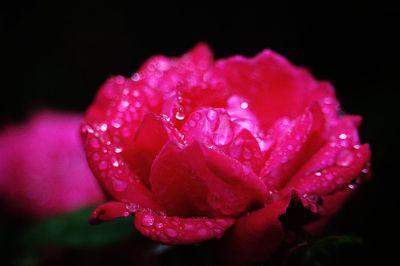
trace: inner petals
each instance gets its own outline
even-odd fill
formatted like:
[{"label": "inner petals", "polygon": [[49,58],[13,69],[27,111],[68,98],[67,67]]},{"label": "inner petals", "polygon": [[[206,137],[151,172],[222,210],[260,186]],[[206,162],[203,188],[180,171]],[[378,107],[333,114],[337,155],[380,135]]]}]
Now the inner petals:
[{"label": "inner petals", "polygon": [[265,165],[261,172],[264,181],[269,189],[279,189],[285,184],[289,177],[293,175],[296,171],[320,146],[324,137],[325,127],[325,119],[320,107],[317,103],[311,106],[305,112],[294,121],[288,121],[289,123],[282,128],[280,136],[275,136],[274,142]]},{"label": "inner petals", "polygon": [[149,188],[149,177],[151,165],[157,155],[164,145],[170,140],[183,141],[183,136],[181,135],[167,118],[153,114],[147,114],[144,118],[131,143],[128,144],[123,154],[126,160],[131,168],[145,185]]},{"label": "inner petals", "polygon": [[221,153],[208,149],[197,142],[194,142],[186,147],[181,147],[175,143],[170,142],[163,149],[154,161],[151,171],[150,180],[152,190],[159,201],[165,208],[169,215],[175,215],[183,217],[200,216],[217,217],[231,215],[236,216],[262,203],[265,196],[265,190],[261,181],[248,169],[233,159],[227,157]]}]

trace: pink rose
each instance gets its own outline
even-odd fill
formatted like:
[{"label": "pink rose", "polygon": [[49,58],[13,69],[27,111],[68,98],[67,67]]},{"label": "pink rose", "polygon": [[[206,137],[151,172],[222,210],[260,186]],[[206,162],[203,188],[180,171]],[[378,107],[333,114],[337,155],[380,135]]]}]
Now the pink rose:
[{"label": "pink rose", "polygon": [[9,207],[32,217],[40,218],[72,211],[78,208],[101,202],[104,198],[101,190],[87,165],[79,136],[79,127],[82,120],[81,115],[56,113],[47,111],[34,115],[27,123],[14,126],[9,126],[3,129],[0,135],[0,152],[1,156],[0,167],[0,187],[1,197]]},{"label": "pink rose", "polygon": [[361,117],[338,114],[339,106],[331,83],[315,80],[307,70],[294,66],[284,58],[267,49],[253,58],[238,56],[215,61],[208,47],[201,44],[180,58],[152,57],[130,79],[119,76],[110,78],[101,88],[94,102],[87,111],[82,132],[90,168],[113,200],[97,208],[91,218],[92,222],[106,221],[121,216],[135,214],[135,226],[144,235],[163,244],[183,245],[196,243],[215,238],[220,238],[221,255],[230,263],[243,264],[262,262],[269,258],[283,242],[286,233],[278,218],[285,213],[291,200],[300,199],[304,206],[314,212],[321,212],[324,208],[324,199],[332,203],[326,211],[335,210],[335,194],[353,186],[353,182],[367,172],[370,153],[368,145],[360,145],[357,130]]}]

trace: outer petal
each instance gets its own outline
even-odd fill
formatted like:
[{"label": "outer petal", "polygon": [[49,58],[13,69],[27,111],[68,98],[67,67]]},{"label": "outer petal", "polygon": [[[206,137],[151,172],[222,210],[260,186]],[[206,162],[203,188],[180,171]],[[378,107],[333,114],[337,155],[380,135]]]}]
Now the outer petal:
[{"label": "outer petal", "polygon": [[101,205],[95,209],[89,218],[89,222],[93,224],[97,224],[98,223],[112,220],[121,217],[125,217],[129,215],[130,213],[127,208],[127,204],[120,202],[108,202]]},{"label": "outer petal", "polygon": [[248,105],[256,114],[260,121],[261,127],[265,130],[271,126],[278,118],[286,116],[292,118],[298,116],[305,108],[315,101],[319,102],[323,106],[326,113],[336,113],[338,106],[332,89],[327,89],[327,83],[318,83],[305,69],[293,66],[290,62],[283,57],[269,50],[265,50],[253,58],[245,58],[240,56],[236,56],[226,59],[216,61],[215,77],[223,81],[228,87],[232,94],[239,94],[248,100]]},{"label": "outer petal", "polygon": [[120,146],[121,140],[117,137],[110,138],[107,132],[107,129],[101,127],[93,128],[85,124],[82,128],[82,132],[88,161],[91,169],[109,195],[118,200],[127,202],[136,203],[144,207],[159,209],[150,192],[140,181],[138,177],[129,169],[122,156],[123,148]]},{"label": "outer petal", "polygon": [[160,153],[154,162],[151,172],[150,181],[152,189],[156,197],[159,201],[166,209],[168,214],[184,217],[193,216],[202,216],[215,217],[229,215],[237,215],[258,204],[262,203],[264,199],[266,191],[260,179],[253,174],[251,170],[244,167],[234,159],[228,157],[222,153],[217,151],[208,149],[195,142],[185,148],[172,143],[167,144]]},{"label": "outer petal", "polygon": [[366,144],[356,148],[344,149],[337,154],[335,164],[327,167],[307,176],[300,178],[293,182],[290,186],[296,189],[299,194],[314,195],[320,196],[329,194],[341,189],[350,184],[354,180],[361,175],[370,159],[370,153],[369,146]]},{"label": "outer petal", "polygon": [[222,88],[218,82],[209,81],[210,72],[213,66],[213,57],[211,52],[205,44],[199,44],[180,58],[168,58],[164,56],[157,56],[150,58],[138,72],[140,79],[148,89],[148,97],[156,101],[158,99],[160,108],[159,112],[169,116],[173,122],[179,125],[185,116],[200,106],[222,106],[226,97],[223,86]]},{"label": "outer petal", "polygon": [[325,195],[341,189],[359,176],[368,174],[368,166],[370,158],[370,151],[368,145],[360,145],[356,126],[360,121],[359,117],[349,116],[345,116],[339,120],[337,127],[333,132],[329,140],[324,145],[296,174],[288,185],[287,190],[289,191],[293,189],[297,190],[299,194],[307,193],[309,195]]},{"label": "outer petal", "polygon": [[284,185],[289,177],[293,175],[298,168],[317,150],[322,143],[325,129],[325,120],[319,105],[315,104],[308,109],[300,116],[281,130],[280,136],[276,136],[275,144],[272,147],[264,168],[260,173],[269,189],[279,189]]},{"label": "outer petal", "polygon": [[168,217],[149,210],[141,210],[136,213],[135,222],[135,227],[144,235],[155,241],[171,245],[185,245],[192,244],[208,240],[214,238],[220,238],[224,234],[225,230],[233,224],[235,220],[231,218],[217,218],[213,219],[209,218],[188,218]]},{"label": "outer petal", "polygon": [[265,262],[278,248],[281,244],[284,238],[284,232],[279,220],[279,216],[285,212],[290,200],[290,197],[286,197],[274,202],[261,209],[239,219],[230,232],[226,236],[221,244],[223,260],[230,265],[250,265]]}]

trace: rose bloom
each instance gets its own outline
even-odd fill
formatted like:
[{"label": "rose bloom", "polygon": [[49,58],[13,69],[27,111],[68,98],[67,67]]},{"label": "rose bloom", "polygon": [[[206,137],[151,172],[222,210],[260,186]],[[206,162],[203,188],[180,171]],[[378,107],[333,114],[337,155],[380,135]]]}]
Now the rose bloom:
[{"label": "rose bloom", "polygon": [[[361,177],[367,175],[370,156],[369,146],[360,144],[357,129],[361,119],[357,116],[339,115],[339,105],[331,83],[316,80],[307,70],[294,66],[284,58],[270,50],[265,50],[253,58],[238,56],[214,61],[208,46],[200,44],[180,58],[152,57],[130,79],[120,76],[112,77],[101,87],[95,100],[86,113],[82,134],[90,167],[112,200],[97,208],[90,218],[93,223],[110,220],[122,216],[135,215],[135,227],[144,235],[155,241],[172,245],[186,245],[221,237],[219,254],[229,263],[248,264],[265,261],[280,247],[287,233],[279,218],[286,213],[290,202],[298,202],[315,214],[334,214]],[[315,223],[307,225],[295,219],[290,222],[316,230],[321,226]]]},{"label": "rose bloom", "polygon": [[104,197],[100,187],[91,173],[86,161],[79,135],[79,128],[82,118],[79,114],[66,114],[48,111],[44,111],[34,115],[29,121],[23,124],[4,127],[0,134],[0,186],[1,198],[7,207],[21,214],[34,218],[40,218],[70,212],[82,207],[102,202]]}]

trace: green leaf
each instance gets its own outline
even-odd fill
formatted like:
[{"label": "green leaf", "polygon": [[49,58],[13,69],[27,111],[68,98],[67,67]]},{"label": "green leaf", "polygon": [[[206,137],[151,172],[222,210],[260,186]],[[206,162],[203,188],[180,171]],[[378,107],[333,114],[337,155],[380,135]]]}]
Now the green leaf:
[{"label": "green leaf", "polygon": [[134,232],[133,225],[133,217],[120,218],[109,222],[96,225],[89,225],[88,218],[93,209],[94,208],[85,208],[73,213],[68,214],[47,219],[39,222],[30,227],[23,235],[20,243],[25,249],[34,250],[42,246],[53,245],[77,248],[92,248],[112,244],[127,238],[131,237]]},{"label": "green leaf", "polygon": [[288,266],[294,265],[299,266],[305,265],[310,266],[325,266],[348,265],[352,265],[357,264],[359,256],[362,254],[362,250],[363,242],[361,238],[353,236],[331,236],[324,238],[300,245],[293,250],[283,265]]}]

